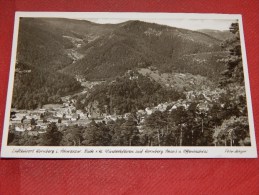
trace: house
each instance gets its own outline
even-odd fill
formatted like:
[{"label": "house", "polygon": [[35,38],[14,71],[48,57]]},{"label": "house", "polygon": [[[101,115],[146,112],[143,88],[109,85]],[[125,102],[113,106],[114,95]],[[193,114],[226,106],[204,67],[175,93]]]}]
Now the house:
[{"label": "house", "polygon": [[164,112],[166,110],[167,106],[168,105],[163,104],[159,104],[159,105],[155,107],[156,109],[162,112]]},{"label": "house", "polygon": [[39,135],[40,134],[46,133],[46,131],[38,131]]},{"label": "house", "polygon": [[189,106],[187,103],[183,103],[182,105],[186,110]]},{"label": "house", "polygon": [[32,129],[31,125],[30,127],[29,125],[26,129],[27,131],[31,131]]},{"label": "house", "polygon": [[63,103],[63,106],[68,107],[69,107],[69,103]]},{"label": "house", "polygon": [[175,105],[173,105],[169,111],[171,112],[173,110],[177,109],[177,106]]},{"label": "house", "polygon": [[75,118],[71,118],[71,122],[72,120],[73,122],[78,120]]},{"label": "house", "polygon": [[143,110],[138,110],[137,113],[138,116],[142,116],[146,115],[146,112]]},{"label": "house", "polygon": [[15,129],[15,131],[22,132],[26,131],[25,130],[22,126],[16,126]]},{"label": "house", "polygon": [[54,115],[56,116],[54,117],[61,118],[63,117],[63,113],[58,112]]},{"label": "house", "polygon": [[147,115],[151,115],[153,112],[153,110],[148,107],[145,109],[145,110],[147,114]]},{"label": "house", "polygon": [[123,119],[124,118],[123,115],[116,115],[112,116],[112,119],[116,120],[119,119]]},{"label": "house", "polygon": [[9,120],[13,123],[21,123],[22,118],[18,117],[14,118],[12,118]]},{"label": "house", "polygon": [[65,115],[64,119],[72,120],[70,119],[72,119],[72,115]]},{"label": "house", "polygon": [[32,118],[32,116],[28,115],[26,117],[27,120],[31,120]]},{"label": "house", "polygon": [[110,115],[106,115],[104,118],[105,121],[107,122],[112,120],[112,116]]}]

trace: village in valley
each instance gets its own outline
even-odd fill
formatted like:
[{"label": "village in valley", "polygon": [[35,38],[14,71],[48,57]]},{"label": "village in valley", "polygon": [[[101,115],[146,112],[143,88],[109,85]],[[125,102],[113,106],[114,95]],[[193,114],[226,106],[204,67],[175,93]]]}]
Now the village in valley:
[{"label": "village in valley", "polygon": [[[17,54],[12,101],[9,122],[8,145],[35,146],[172,146],[236,146],[251,145],[248,121],[244,80],[242,65],[238,24],[233,22],[230,27],[230,32],[217,31],[218,37],[203,32],[177,28],[143,21],[128,21],[117,24],[109,25],[69,19],[32,19],[21,19]],[[232,43],[228,48],[228,40]]]},{"label": "village in valley", "polygon": [[[75,97],[80,94],[86,94],[91,88],[104,82],[105,81],[93,81],[95,82],[86,81],[82,76],[77,76],[76,79],[80,82],[84,89],[79,93],[67,96],[61,98],[63,103],[61,104],[48,104],[44,105],[40,108],[33,110],[19,110],[15,108],[11,108],[10,119],[10,131],[23,132],[27,132],[31,136],[37,136],[46,132],[47,127],[52,123],[55,123],[61,132],[65,127],[74,126],[87,126],[92,121],[105,123],[106,124],[110,121],[115,121],[118,119],[127,119],[133,114],[139,132],[141,132],[146,117],[157,111],[164,112],[167,110],[170,112],[175,109],[182,107],[187,110],[191,103],[195,101],[200,103],[196,106],[200,112],[207,112],[211,106],[213,102],[217,102],[224,90],[220,89],[217,89],[213,91],[205,88],[202,90],[191,90],[185,93],[186,99],[182,99],[172,102],[167,102],[161,103],[154,107],[148,107],[143,110],[139,110],[135,113],[126,113],[122,115],[116,114],[111,115],[107,113],[103,113],[98,107],[98,102],[94,102],[93,106],[87,107],[83,110],[76,109],[76,101]],[[29,73],[30,71],[25,72]]]}]

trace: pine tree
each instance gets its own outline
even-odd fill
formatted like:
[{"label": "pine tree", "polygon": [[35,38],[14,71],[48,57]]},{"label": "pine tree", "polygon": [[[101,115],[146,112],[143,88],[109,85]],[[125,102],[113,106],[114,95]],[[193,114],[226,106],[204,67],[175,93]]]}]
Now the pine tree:
[{"label": "pine tree", "polygon": [[58,131],[58,129],[56,125],[56,123],[53,123],[49,124],[46,131],[47,131],[43,136],[41,140],[40,141],[39,145],[48,146],[59,146],[60,144],[61,139],[62,141],[62,133]]},{"label": "pine tree", "polygon": [[223,87],[231,83],[234,83],[243,84],[244,80],[243,69],[242,57],[240,39],[239,28],[238,23],[232,23],[229,30],[234,36],[231,38],[225,41],[222,45],[222,47],[229,51],[229,55],[224,59],[223,59],[226,64],[226,69],[222,74],[223,76],[220,85]]}]

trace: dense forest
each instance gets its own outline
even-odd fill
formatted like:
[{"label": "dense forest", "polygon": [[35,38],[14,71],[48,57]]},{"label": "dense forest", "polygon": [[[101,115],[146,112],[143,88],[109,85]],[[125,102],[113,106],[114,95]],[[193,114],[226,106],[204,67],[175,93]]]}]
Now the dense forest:
[{"label": "dense forest", "polygon": [[73,47],[73,44],[68,40],[63,37],[61,33],[56,29],[52,29],[46,26],[45,22],[40,19],[21,18],[19,28],[18,42],[17,49],[17,60],[20,62],[34,66],[34,67],[43,68],[56,71],[63,67],[72,63],[72,61],[66,53],[66,49]]},{"label": "dense forest", "polygon": [[78,97],[76,105],[77,109],[89,109],[85,111],[91,112],[92,107],[94,107],[93,103],[98,102],[97,108],[101,113],[112,114],[118,114],[120,115],[126,113],[136,112],[136,111],[157,105],[162,102],[168,102],[175,101],[181,98],[184,98],[184,94],[172,89],[163,87],[158,83],[154,81],[149,78],[142,75],[135,71],[129,71],[122,77],[118,77],[115,81],[111,82],[107,82],[103,84],[97,86],[91,90],[86,95],[82,95]]},{"label": "dense forest", "polygon": [[19,109],[32,109],[41,108],[44,104],[53,103],[61,103],[61,97],[70,93],[76,92],[81,89],[81,85],[75,79],[63,74],[58,73],[54,73],[45,69],[41,69],[18,62],[16,66],[15,78],[13,92],[12,107]]}]

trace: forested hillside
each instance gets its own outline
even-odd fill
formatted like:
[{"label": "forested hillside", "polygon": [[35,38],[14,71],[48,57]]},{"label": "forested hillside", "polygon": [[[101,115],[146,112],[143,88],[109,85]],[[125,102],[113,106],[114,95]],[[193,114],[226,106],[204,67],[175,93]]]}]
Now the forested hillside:
[{"label": "forested hillside", "polygon": [[87,43],[96,37],[100,36],[107,31],[109,32],[110,26],[108,25],[101,26],[84,20],[76,20],[57,18],[21,18],[19,26],[18,47],[17,59],[21,62],[34,66],[38,66],[42,68],[51,69],[55,71],[63,68],[69,65],[73,62],[73,58],[69,55],[70,49],[77,48],[77,45]]},{"label": "forested hillside", "polygon": [[222,70],[223,65],[221,62],[217,62],[216,57],[209,57],[209,59],[203,60],[203,64],[198,66],[197,63],[187,63],[181,60],[184,56],[191,55],[198,55],[201,53],[209,53],[213,56],[222,50],[220,46],[220,41],[206,34],[193,31],[175,28],[162,25],[147,23],[139,21],[129,21],[116,26],[113,31],[80,48],[80,52],[86,56],[79,60],[74,64],[66,67],[63,71],[70,74],[73,73],[85,75],[87,79],[111,78],[123,74],[128,70],[138,67],[139,68],[145,68],[151,66],[155,66],[162,72],[169,72],[176,71],[180,72],[187,71],[194,74],[201,74],[204,76],[212,76],[219,75],[219,71],[214,69]]},{"label": "forested hillside", "polygon": [[[170,72],[174,71],[183,72],[188,72],[192,74],[200,74],[204,76],[216,77],[222,69],[224,63],[216,61],[218,53],[223,49],[220,47],[221,41],[211,36],[204,33],[171,27],[157,24],[138,21],[130,21],[119,24],[98,24],[83,20],[78,20],[55,18],[22,18],[20,22],[18,42],[18,53],[17,57],[19,61],[34,66],[38,66],[72,75],[73,76],[80,74],[91,80],[112,78],[123,74],[127,71],[134,68],[145,68],[151,66],[155,66],[162,72]],[[205,56],[204,52],[209,54],[202,58],[202,63],[196,60],[192,62],[187,62],[189,55]]]},{"label": "forested hillside", "polygon": [[98,109],[101,113],[112,114],[119,114],[132,113],[145,108],[149,107],[153,107],[157,105],[162,102],[168,102],[175,101],[186,96],[183,93],[179,92],[172,88],[168,88],[151,79],[147,77],[142,75],[135,71],[129,71],[122,77],[118,77],[116,80],[99,85],[89,91],[89,94],[84,95],[80,96],[77,100],[77,108],[82,109],[87,108],[87,111],[91,113],[93,109]]},{"label": "forested hillside", "polygon": [[73,78],[59,73],[54,73],[50,71],[46,70],[20,63],[17,63],[16,66],[15,78],[13,92],[12,107],[20,109],[32,109],[41,108],[42,105],[50,103],[61,103],[61,99],[60,97],[68,94],[77,92],[81,89],[81,85]]}]

